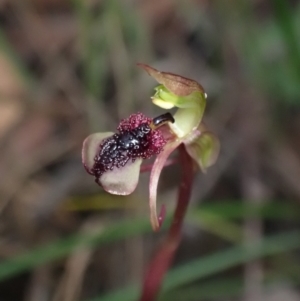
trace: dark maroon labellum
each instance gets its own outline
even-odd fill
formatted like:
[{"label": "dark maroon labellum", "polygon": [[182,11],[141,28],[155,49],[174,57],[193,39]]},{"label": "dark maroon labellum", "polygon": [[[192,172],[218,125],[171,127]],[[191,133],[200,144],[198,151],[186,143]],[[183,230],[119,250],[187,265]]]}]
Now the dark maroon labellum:
[{"label": "dark maroon labellum", "polygon": [[157,128],[167,122],[174,122],[173,116],[169,113],[162,115],[152,120],[141,113],[132,114],[128,119],[122,120],[118,127],[118,132],[112,136],[104,140],[100,146],[100,150],[94,159],[95,163],[91,171],[94,175],[97,183],[99,183],[99,179],[104,172],[122,167],[130,160],[134,161],[138,158],[147,159],[161,152],[166,142],[161,132]]}]

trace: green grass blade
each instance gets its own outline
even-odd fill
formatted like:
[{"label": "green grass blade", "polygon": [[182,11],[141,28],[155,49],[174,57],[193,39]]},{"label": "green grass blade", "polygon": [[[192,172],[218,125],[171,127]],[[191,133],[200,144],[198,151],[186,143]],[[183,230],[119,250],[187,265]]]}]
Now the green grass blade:
[{"label": "green grass blade", "polygon": [[189,263],[176,269],[176,272],[169,275],[165,282],[164,289],[169,290],[178,286],[186,284],[197,279],[206,277],[213,274],[247,262],[261,257],[273,255],[291,250],[293,249],[300,248],[300,231],[294,231],[289,233],[284,233],[271,236],[264,239],[259,243],[248,246],[239,246],[207,256],[206,258],[196,260]]},{"label": "green grass blade", "polygon": [[[103,245],[145,233],[151,233],[152,229],[148,219],[136,220],[135,222],[129,221],[123,221],[114,225],[107,225],[107,228],[97,231],[94,233],[80,233],[47,245],[39,247],[34,250],[12,258],[0,263],[0,281],[8,278],[50,261],[66,256],[78,247],[93,247],[97,245]],[[168,227],[170,219],[167,219],[165,223],[164,227]]]},{"label": "green grass blade", "polygon": [[[82,246],[86,246],[90,247],[99,246],[131,237],[152,232],[148,218],[143,220],[125,221],[109,226],[105,229],[94,233],[84,234],[78,233],[55,242],[53,242],[7,260],[0,263],[0,281],[29,270],[40,265],[63,257],[68,255],[76,248]],[[204,229],[210,231],[208,226],[210,225],[216,228],[215,222],[218,215],[222,218],[221,226],[225,223],[230,226],[229,222],[225,219],[232,218],[255,217],[259,216],[277,218],[282,218],[299,217],[298,210],[290,206],[286,206],[282,204],[271,204],[263,206],[253,207],[246,207],[242,204],[236,203],[225,202],[221,204],[203,204],[200,209],[194,209],[189,212],[185,221],[195,224],[199,224],[194,219],[198,219],[200,223],[204,224]],[[218,235],[224,238],[228,236],[225,232],[219,233],[223,228],[219,227]],[[164,227],[168,227],[172,213],[170,214],[165,222]],[[211,215],[214,215],[212,220],[208,220]],[[205,221],[202,216],[206,217]],[[240,234],[235,237],[240,237]],[[235,227],[237,233],[238,229]]]},{"label": "green grass blade", "polygon": [[280,28],[283,39],[286,45],[290,60],[290,67],[295,73],[299,80],[300,78],[300,49],[295,26],[293,22],[293,11],[289,4],[287,0],[273,0],[275,12],[279,28]]},{"label": "green grass blade", "polygon": [[[231,277],[229,278],[225,276],[224,278],[204,281],[200,284],[199,283],[191,285],[187,287],[176,289],[168,292],[162,295],[159,301],[183,301],[190,300],[188,301],[211,300],[216,300],[240,297],[244,292],[244,279],[241,277]],[[283,281],[291,285],[299,285],[299,279],[295,279],[295,280],[277,275],[271,274],[267,274],[263,283],[263,291],[269,291],[281,285]]]},{"label": "green grass blade", "polygon": [[269,202],[269,200],[264,200],[259,204],[254,204],[250,202],[242,202],[239,200],[221,200],[215,203],[210,202],[203,204],[197,209],[193,208],[189,213],[192,217],[200,217],[201,213],[211,213],[219,216],[223,218],[232,219],[236,219],[249,218],[253,217],[256,218],[258,217],[266,219],[300,219],[300,213],[299,206],[293,205],[288,200],[281,202],[275,201]]},{"label": "green grass blade", "polygon": [[[263,257],[277,254],[295,249],[300,248],[300,230],[291,232],[273,235],[264,239],[259,243],[248,246],[241,246],[233,247],[227,250],[218,252],[195,260],[171,270],[166,277],[162,291],[165,292],[176,288],[180,286],[185,285],[194,281],[199,280],[243,263]],[[124,289],[119,290],[109,294],[89,300],[90,301],[131,301],[136,299],[138,295],[138,287],[131,286]]]}]

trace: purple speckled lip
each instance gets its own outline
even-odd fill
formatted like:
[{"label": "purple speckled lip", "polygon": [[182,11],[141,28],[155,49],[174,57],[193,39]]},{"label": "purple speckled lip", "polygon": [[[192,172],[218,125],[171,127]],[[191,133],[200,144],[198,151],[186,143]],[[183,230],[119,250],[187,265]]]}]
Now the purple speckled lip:
[{"label": "purple speckled lip", "polygon": [[160,153],[165,145],[166,141],[161,133],[157,128],[165,123],[169,121],[173,122],[172,115],[167,115],[165,114],[155,118],[153,123],[153,119],[147,117],[141,113],[129,115],[129,118],[122,120],[117,128],[118,132],[104,140],[99,147],[99,151],[94,160],[94,164],[91,173],[95,176],[97,184],[99,182],[99,178],[106,172],[118,168],[124,167],[126,163],[131,159],[133,163],[138,158],[147,159]]}]

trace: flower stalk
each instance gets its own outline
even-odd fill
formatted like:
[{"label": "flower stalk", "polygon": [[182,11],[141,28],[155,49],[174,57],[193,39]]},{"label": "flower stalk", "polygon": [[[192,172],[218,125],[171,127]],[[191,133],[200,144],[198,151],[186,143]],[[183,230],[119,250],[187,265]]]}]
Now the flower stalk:
[{"label": "flower stalk", "polygon": [[149,269],[146,274],[143,285],[140,301],[151,301],[155,300],[158,294],[164,277],[173,260],[176,251],[181,240],[181,231],[184,218],[189,202],[191,194],[194,175],[194,165],[192,160],[182,144],[179,148],[179,162],[182,169],[182,173],[177,202],[176,207],[170,229],[169,229],[167,237],[159,249],[153,260],[150,262]]}]

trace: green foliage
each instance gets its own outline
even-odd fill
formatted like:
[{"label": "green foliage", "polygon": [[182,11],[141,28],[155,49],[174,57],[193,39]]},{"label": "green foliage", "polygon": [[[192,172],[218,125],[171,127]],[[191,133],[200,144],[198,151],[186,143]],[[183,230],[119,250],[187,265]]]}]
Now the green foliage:
[{"label": "green foliage", "polygon": [[[68,237],[48,244],[29,251],[0,263],[0,281],[21,273],[43,264],[66,256],[78,248],[99,246],[114,242],[134,236],[148,233],[152,231],[148,220],[136,220],[135,222],[127,221],[120,222],[113,225],[109,225],[104,229],[97,230],[93,233],[78,233]],[[167,219],[166,226],[169,224]]]},{"label": "green foliage", "polygon": [[[175,268],[169,272],[165,280],[162,292],[163,293],[173,290],[181,286],[203,279],[216,273],[221,272],[236,266],[258,258],[275,255],[282,252],[286,252],[300,247],[300,239],[299,241],[300,231],[293,231],[295,232],[284,233],[264,238],[260,243],[253,244],[250,246],[235,246],[229,249],[220,251],[210,255],[199,258]],[[138,291],[137,287],[132,286],[106,295],[102,297],[95,298],[88,301],[128,301],[136,299]]]},{"label": "green foliage", "polygon": [[300,14],[300,5],[293,11],[286,0],[272,0],[275,12],[275,18],[271,18],[261,23],[254,22],[254,16],[249,13],[250,17],[250,23],[246,25],[245,31],[241,40],[243,52],[243,61],[251,73],[252,81],[269,95],[272,101],[277,100],[279,104],[290,105],[300,105],[299,101],[300,97],[299,83],[300,79],[300,46],[299,42],[300,34],[299,26]]},{"label": "green foliage", "polygon": [[[37,248],[7,260],[0,263],[0,281],[29,270],[46,263],[65,257],[76,249],[82,247],[98,247],[135,236],[152,232],[148,218],[143,220],[127,221],[121,221],[112,225],[108,225],[103,229],[99,229],[92,233],[78,233],[73,235]],[[285,205],[274,203],[262,206],[245,205],[240,203],[228,202],[222,201],[222,203],[205,205],[200,208],[191,210],[187,216],[187,222],[199,226],[205,230],[221,237],[226,240],[239,243],[241,238],[241,227],[229,220],[233,218],[258,217],[276,219],[295,219],[299,218],[299,211],[295,208],[287,204]],[[170,214],[163,225],[167,228],[170,222]],[[278,239],[283,239],[280,235]]]}]

